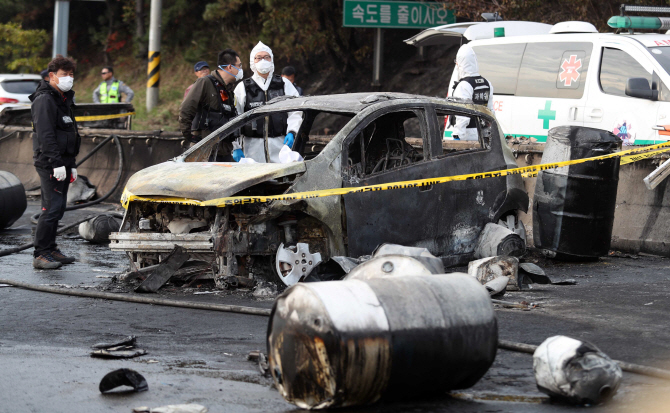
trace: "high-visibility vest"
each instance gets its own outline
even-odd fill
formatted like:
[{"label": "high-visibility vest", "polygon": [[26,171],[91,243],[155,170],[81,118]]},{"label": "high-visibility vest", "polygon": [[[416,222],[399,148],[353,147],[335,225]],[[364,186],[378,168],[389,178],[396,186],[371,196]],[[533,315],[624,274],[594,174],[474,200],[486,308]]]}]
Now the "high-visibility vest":
[{"label": "high-visibility vest", "polygon": [[119,84],[119,80],[112,83],[108,93],[107,86],[107,82],[102,82],[100,86],[100,103],[117,103],[120,101]]}]

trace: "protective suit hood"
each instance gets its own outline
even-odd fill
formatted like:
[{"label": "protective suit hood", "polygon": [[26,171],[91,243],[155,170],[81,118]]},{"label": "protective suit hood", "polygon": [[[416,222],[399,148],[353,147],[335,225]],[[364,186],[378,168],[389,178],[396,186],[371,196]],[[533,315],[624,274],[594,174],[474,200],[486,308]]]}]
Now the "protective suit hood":
[{"label": "protective suit hood", "polygon": [[[260,41],[259,41],[257,45],[252,49],[250,56],[250,67],[254,74],[258,74],[255,64],[255,57],[257,53],[264,51],[268,53],[271,57],[274,63],[274,56],[272,50],[266,45]],[[268,78],[272,78],[273,70],[269,74]]]},{"label": "protective suit hood", "polygon": [[456,58],[456,62],[458,67],[459,80],[466,77],[479,76],[478,66],[477,61],[476,55],[474,51],[470,45],[466,44],[459,48]]}]

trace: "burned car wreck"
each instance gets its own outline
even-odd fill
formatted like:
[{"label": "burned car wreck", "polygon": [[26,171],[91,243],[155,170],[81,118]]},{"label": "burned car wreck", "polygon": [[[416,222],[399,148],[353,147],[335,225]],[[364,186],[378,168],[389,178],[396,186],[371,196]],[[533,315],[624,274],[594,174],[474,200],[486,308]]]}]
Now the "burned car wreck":
[{"label": "burned car wreck", "polygon": [[[520,175],[462,181],[400,189],[258,203],[207,206],[207,201],[233,196],[264,196],[370,185],[516,168],[517,164],[494,117],[486,108],[464,102],[397,93],[351,94],[292,98],[280,97],[231,121],[177,158],[145,169],[132,176],[128,182],[122,200],[127,209],[120,231],[110,235],[112,250],[127,252],[134,266],[140,268],[158,264],[177,245],[187,249],[190,259],[207,262],[213,270],[206,276],[219,280],[232,275],[270,280],[280,279],[290,285],[310,275],[319,264],[337,256],[357,257],[372,253],[380,244],[389,243],[426,248],[448,266],[466,263],[472,259],[478,237],[487,223],[503,221],[517,226],[516,211],[527,211],[528,199]],[[217,161],[219,142],[245,139],[243,134],[250,126],[269,121],[272,115],[300,112],[303,119],[293,147],[306,160],[287,163],[271,163],[270,147],[265,136],[265,159],[255,159],[258,163],[229,163]],[[455,115],[471,117],[479,130],[479,146],[464,150],[445,150],[441,144],[446,117]],[[263,148],[263,138],[257,138],[255,148]]]}]

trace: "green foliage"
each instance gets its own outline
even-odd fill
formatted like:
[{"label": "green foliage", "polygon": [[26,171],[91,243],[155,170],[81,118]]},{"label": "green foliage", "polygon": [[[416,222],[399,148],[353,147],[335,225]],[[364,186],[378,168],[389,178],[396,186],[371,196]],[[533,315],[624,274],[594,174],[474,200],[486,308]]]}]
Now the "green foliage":
[{"label": "green foliage", "polygon": [[0,24],[0,72],[5,72],[9,71],[16,72],[40,72],[47,64],[50,59],[38,57],[45,47],[48,37],[46,31],[42,30],[24,30],[19,23],[8,23],[4,24]]},{"label": "green foliage", "polygon": [[[364,64],[370,53],[369,43],[370,31],[342,28],[342,2],[337,0],[305,0],[298,2],[291,0],[218,0],[208,4],[203,15],[204,20],[218,23],[226,38],[239,45],[241,49],[251,49],[259,39],[272,48],[277,59],[285,61],[299,60],[307,71],[330,67],[345,71]],[[242,61],[248,61],[245,55]]]}]

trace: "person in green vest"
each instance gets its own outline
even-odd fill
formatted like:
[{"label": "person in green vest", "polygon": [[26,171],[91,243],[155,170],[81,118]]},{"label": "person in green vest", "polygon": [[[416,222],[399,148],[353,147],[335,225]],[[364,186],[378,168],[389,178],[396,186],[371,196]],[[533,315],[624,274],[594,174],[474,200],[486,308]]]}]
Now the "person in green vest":
[{"label": "person in green vest", "polygon": [[103,82],[93,91],[93,103],[117,103],[122,101],[121,96],[122,93],[126,95],[126,102],[130,103],[134,96],[134,91],[123,82],[116,79],[113,75],[113,68],[108,66],[102,69],[101,74]]}]

